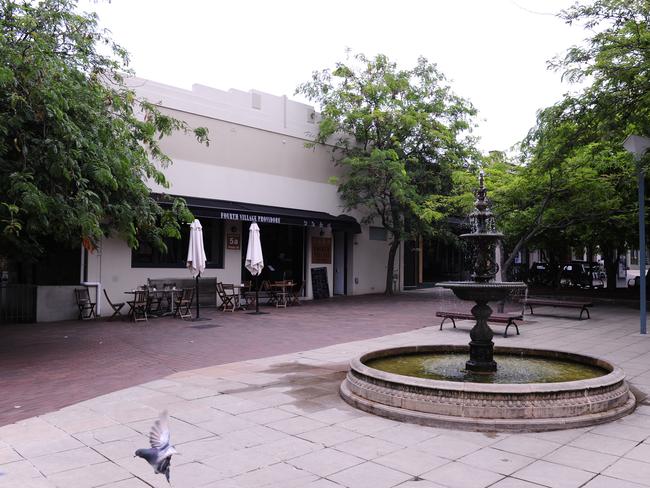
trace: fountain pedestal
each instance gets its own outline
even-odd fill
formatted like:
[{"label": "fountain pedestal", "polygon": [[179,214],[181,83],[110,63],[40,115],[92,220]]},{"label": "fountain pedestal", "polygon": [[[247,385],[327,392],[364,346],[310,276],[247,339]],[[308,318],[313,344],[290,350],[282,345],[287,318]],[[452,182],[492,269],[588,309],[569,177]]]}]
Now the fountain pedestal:
[{"label": "fountain pedestal", "polygon": [[483,373],[491,373],[497,371],[497,365],[493,358],[493,352],[494,344],[492,340],[493,336],[493,332],[489,326],[487,321],[491,314],[492,310],[485,301],[477,301],[477,305],[474,306],[471,311],[476,319],[476,323],[470,332],[469,354],[471,358],[466,363],[466,369],[474,372]]}]

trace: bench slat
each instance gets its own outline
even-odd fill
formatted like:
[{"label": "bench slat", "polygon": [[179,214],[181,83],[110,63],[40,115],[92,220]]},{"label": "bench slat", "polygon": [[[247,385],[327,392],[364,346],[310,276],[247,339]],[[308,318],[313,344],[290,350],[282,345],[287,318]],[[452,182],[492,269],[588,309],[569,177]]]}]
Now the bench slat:
[{"label": "bench slat", "polygon": [[[507,332],[510,325],[514,325],[518,336],[520,333],[518,328],[518,324],[514,320],[523,320],[523,314],[514,312],[509,313],[497,313],[493,314],[488,318],[488,322],[499,323],[505,323],[506,327],[504,333],[504,337],[507,337]],[[475,318],[471,313],[451,311],[436,311],[436,317],[442,317],[443,319],[440,325],[440,329],[441,331],[445,320],[449,318],[452,322],[455,329],[456,328],[455,319],[466,319],[471,320]]]}]

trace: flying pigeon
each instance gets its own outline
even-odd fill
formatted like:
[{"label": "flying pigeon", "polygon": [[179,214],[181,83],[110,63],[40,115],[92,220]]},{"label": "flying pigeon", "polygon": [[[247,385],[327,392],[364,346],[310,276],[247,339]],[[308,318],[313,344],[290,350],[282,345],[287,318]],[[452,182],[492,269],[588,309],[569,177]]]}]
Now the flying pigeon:
[{"label": "flying pigeon", "polygon": [[166,410],[160,414],[158,421],[157,419],[149,432],[149,437],[151,448],[144,448],[135,450],[135,455],[144,459],[154,468],[154,473],[164,474],[169,484],[170,481],[170,470],[171,456],[178,453],[170,443],[170,434],[168,424],[168,414]]}]

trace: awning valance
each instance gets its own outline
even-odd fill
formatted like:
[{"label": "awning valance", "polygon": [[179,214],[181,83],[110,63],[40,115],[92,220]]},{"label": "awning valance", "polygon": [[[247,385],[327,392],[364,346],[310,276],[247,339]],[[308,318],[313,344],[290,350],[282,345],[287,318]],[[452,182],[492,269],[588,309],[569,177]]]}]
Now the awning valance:
[{"label": "awning valance", "polygon": [[210,218],[251,222],[293,225],[308,227],[324,227],[329,226],[334,230],[347,231],[353,233],[360,233],[361,229],[359,224],[353,217],[346,215],[335,216],[324,212],[269,206],[250,203],[238,202],[183,196],[177,196],[184,199],[196,218]]}]

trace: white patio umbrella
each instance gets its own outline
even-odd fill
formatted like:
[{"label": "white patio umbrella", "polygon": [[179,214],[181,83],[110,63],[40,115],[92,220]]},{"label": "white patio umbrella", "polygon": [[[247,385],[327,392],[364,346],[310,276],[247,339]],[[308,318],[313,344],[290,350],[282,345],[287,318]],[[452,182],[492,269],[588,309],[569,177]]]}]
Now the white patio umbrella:
[{"label": "white patio umbrella", "polygon": [[[261,273],[264,267],[264,262],[261,244],[259,226],[254,222],[250,225],[249,232],[249,236],[245,261],[245,267],[254,277],[258,277]],[[255,314],[263,314],[264,312],[259,312],[259,280],[256,279],[257,283],[255,288],[256,296],[255,300],[256,306]]]},{"label": "white patio umbrella", "polygon": [[206,258],[203,239],[202,228],[199,220],[195,219],[190,226],[190,230],[188,251],[186,265],[191,272],[192,276],[196,278],[195,290],[196,298],[196,315],[195,320],[200,320],[199,297],[199,278],[201,274],[205,269],[206,265]]}]

